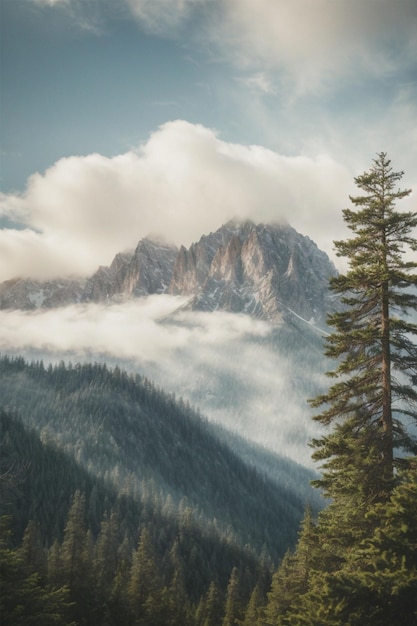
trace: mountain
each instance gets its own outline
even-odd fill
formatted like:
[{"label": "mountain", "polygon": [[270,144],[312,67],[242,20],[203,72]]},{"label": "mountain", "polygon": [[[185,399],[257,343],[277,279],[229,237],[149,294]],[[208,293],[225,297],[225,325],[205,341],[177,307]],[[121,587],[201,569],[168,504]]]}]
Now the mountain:
[{"label": "mountain", "polygon": [[133,254],[117,254],[110,267],[102,267],[87,281],[83,296],[83,301],[104,301],[116,297],[137,297],[166,292],[170,283],[175,259],[178,251],[175,246],[163,244],[146,238],[139,242]]},{"label": "mountain", "polygon": [[[0,308],[13,309],[44,309],[75,304],[84,305],[61,310],[66,324],[56,327],[60,312],[48,312],[47,337],[32,350],[30,338],[22,350],[32,358],[45,358],[48,364],[11,357],[0,358],[0,417],[2,422],[0,475],[11,478],[11,509],[20,538],[27,523],[40,523],[43,558],[56,565],[52,588],[69,585],[73,609],[72,622],[133,624],[126,598],[134,587],[132,583],[144,536],[151,536],[161,595],[165,604],[201,613],[215,583],[225,599],[233,571],[239,571],[242,597],[246,603],[255,584],[267,593],[271,567],[296,541],[298,527],[308,500],[316,511],[321,505],[308,483],[315,474],[303,464],[309,465],[306,444],[314,426],[305,399],[316,395],[324,369],[320,328],[333,304],[328,292],[328,278],[336,272],[326,255],[309,239],[288,226],[230,222],[185,249],[144,238],[132,252],[118,253],[109,267],[101,267],[87,280],[7,281],[0,286]],[[90,575],[65,578],[61,564],[66,562],[67,530],[73,508],[85,498],[85,515],[79,515],[80,561]],[[102,569],[103,540],[115,514],[118,524],[110,555],[114,565]],[[94,317],[92,332],[80,332],[82,345],[71,354],[73,343],[53,344],[57,337],[74,337],[80,321]],[[142,309],[157,302],[151,324],[143,323]],[[159,623],[193,624],[182,617],[159,618]],[[37,334],[44,317],[18,314],[15,319],[35,320]],[[110,313],[111,326],[100,323],[102,314]],[[100,342],[89,343],[97,326]],[[101,582],[103,570],[113,587]],[[203,411],[207,419],[191,408],[189,402]],[[58,362],[60,358],[77,360],[77,364]],[[114,368],[90,360],[119,364]],[[121,341],[127,335],[130,350]],[[131,374],[119,369],[123,363]],[[158,304],[169,301],[170,309]]]},{"label": "mountain", "polygon": [[44,367],[41,362],[28,364],[22,358],[1,358],[0,363],[0,463],[2,516],[0,530],[2,613],[5,624],[103,624],[125,626],[140,623],[199,626],[203,615],[213,613],[213,589],[217,618],[210,623],[221,624],[227,609],[231,580],[235,580],[242,616],[255,588],[264,596],[269,591],[273,566],[288,547],[294,545],[309,490],[310,473],[290,461],[256,450],[265,472],[253,468],[251,445],[223,431],[218,431],[186,405],[159,391],[149,381],[98,365]]},{"label": "mountain", "polygon": [[43,308],[53,308],[81,302],[83,298],[84,290],[84,281],[73,279],[62,279],[43,281],[28,279],[11,279],[0,284],[0,309],[18,309],[29,310]]},{"label": "mountain", "polygon": [[[67,312],[58,308],[46,321],[41,315],[35,321],[43,331],[51,326],[51,334],[30,345],[31,328],[21,333],[26,339],[24,345],[8,340],[6,323],[4,348],[11,354],[18,351],[29,359],[42,359],[54,363],[60,360],[107,362],[144,375],[169,393],[175,393],[199,408],[210,421],[219,423],[251,440],[311,467],[307,443],[319,434],[306,399],[322,393],[328,384],[324,374],[330,367],[323,354],[322,338],[326,315],[335,305],[328,291],[328,279],[337,272],[326,255],[309,239],[287,225],[266,225],[232,221],[185,249],[146,239],[141,240],[134,251],[117,254],[109,267],[102,267],[83,283],[69,282],[74,291],[62,292],[63,281],[43,283],[25,280],[0,284],[0,306],[46,311],[51,305],[77,303],[84,305]],[[20,316],[16,324],[33,322],[30,317]],[[148,320],[147,306],[154,311]]]},{"label": "mountain", "polygon": [[129,263],[132,257],[131,253],[118,253],[109,267],[105,266],[100,266],[93,276],[86,281],[81,300],[86,301],[105,301],[112,298],[117,294],[121,292],[124,279],[125,279]]},{"label": "mountain", "polygon": [[220,310],[243,313],[262,319],[277,321],[288,313],[322,325],[333,303],[328,291],[328,280],[336,271],[326,254],[318,248],[316,244],[287,225],[256,225],[249,221],[243,223],[231,221],[213,233],[206,235],[187,249],[183,245],[179,250],[175,247],[148,239],[141,240],[133,253],[118,253],[109,267],[100,267],[95,274],[85,281],[66,280],[44,282],[27,280],[6,281],[0,285],[0,308],[15,308],[26,309],[54,307],[80,302],[103,302],[163,293],[188,297],[190,309],[209,311]]},{"label": "mountain", "polygon": [[[275,561],[296,539],[296,531],[306,504],[313,493],[308,483],[313,474],[291,461],[267,454],[262,455],[259,449],[252,456],[249,443],[235,439],[231,445],[222,431],[215,428],[182,401],[178,402],[139,376],[130,376],[117,368],[111,370],[104,365],[57,366],[45,368],[42,363],[27,364],[23,359],[2,357],[0,361],[0,407],[17,415],[26,429],[36,432],[42,441],[65,453],[83,469],[118,492],[128,495],[139,503],[146,493],[152,492],[152,501],[160,507],[169,499],[172,512],[184,507],[184,498],[203,528],[214,523],[218,533],[241,547],[248,546],[258,555],[264,549]],[[3,470],[18,464],[11,456],[7,462],[3,455]],[[264,471],[256,470],[255,455],[263,457]],[[240,445],[244,451],[241,455],[235,451]],[[31,463],[30,454],[25,463]]]},{"label": "mountain", "polygon": [[249,314],[260,319],[277,320],[289,310],[305,319],[323,322],[331,305],[328,289],[329,277],[335,274],[335,269],[325,253],[321,251],[309,238],[301,235],[288,225],[256,225],[249,221],[244,223],[230,222],[213,234],[203,237],[188,249],[181,248],[176,259],[169,293],[176,295],[188,295],[193,297],[190,307],[197,310],[222,310]]}]

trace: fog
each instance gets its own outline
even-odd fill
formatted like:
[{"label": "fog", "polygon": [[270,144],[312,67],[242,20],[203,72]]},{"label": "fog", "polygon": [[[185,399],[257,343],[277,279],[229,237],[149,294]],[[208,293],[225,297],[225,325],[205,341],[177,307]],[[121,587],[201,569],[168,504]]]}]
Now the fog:
[{"label": "fog", "polygon": [[322,356],[318,339],[298,331],[294,333],[285,326],[279,327],[241,315],[222,312],[208,313],[186,311],[186,299],[169,296],[152,296],[143,299],[105,306],[94,304],[31,312],[0,311],[0,351],[21,354],[29,359],[43,358],[45,362],[68,361],[105,361],[148,377],[165,390],[189,402],[211,420],[218,422],[256,442],[311,467],[307,442],[318,432],[306,399],[315,395],[325,386],[325,362]]}]

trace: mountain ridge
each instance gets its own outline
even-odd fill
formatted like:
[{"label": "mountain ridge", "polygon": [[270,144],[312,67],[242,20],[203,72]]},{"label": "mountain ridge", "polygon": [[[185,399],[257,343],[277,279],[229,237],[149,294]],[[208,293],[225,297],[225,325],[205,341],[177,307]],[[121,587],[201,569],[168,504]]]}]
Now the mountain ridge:
[{"label": "mountain ridge", "polygon": [[84,280],[60,279],[41,282],[29,279],[15,279],[0,283],[0,308],[30,310],[93,302],[112,302],[164,293],[189,297],[188,308],[206,311],[222,310],[247,314],[253,317],[273,321],[280,321],[287,310],[307,321],[316,320],[321,326],[334,303],[328,292],[329,278],[337,272],[325,252],[321,251],[313,241],[286,224],[255,224],[251,221],[239,222],[233,219],[212,233],[203,236],[186,249],[147,238],[140,240],[134,252],[117,253],[110,266],[100,266],[92,276]]}]

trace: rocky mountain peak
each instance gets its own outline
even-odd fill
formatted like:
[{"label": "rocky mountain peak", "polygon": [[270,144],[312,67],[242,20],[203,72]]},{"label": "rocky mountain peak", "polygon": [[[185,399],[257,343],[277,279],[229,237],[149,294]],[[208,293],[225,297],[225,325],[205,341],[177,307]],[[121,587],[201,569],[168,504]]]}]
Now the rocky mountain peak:
[{"label": "rocky mountain peak", "polygon": [[194,296],[191,306],[196,309],[207,310],[221,309],[247,313],[266,319],[276,320],[289,311],[308,320],[324,321],[329,309],[328,280],[336,271],[326,254],[318,249],[310,239],[301,235],[288,225],[264,225],[246,221],[240,225],[234,221],[220,228],[216,233],[203,237],[188,249],[182,248],[176,261],[169,293]]},{"label": "rocky mountain peak", "polygon": [[87,280],[82,296],[82,300],[87,302],[92,301],[98,302],[112,298],[121,292],[124,279],[126,274],[127,268],[133,256],[131,252],[117,254],[109,267],[105,266],[100,266],[94,275]]},{"label": "rocky mountain peak", "polygon": [[4,308],[31,308],[60,305],[82,301],[104,301],[139,297],[147,295],[165,293],[190,297],[189,307],[199,310],[223,310],[246,313],[263,319],[278,320],[287,314],[297,315],[307,320],[324,321],[332,305],[328,290],[329,278],[337,272],[329,259],[309,238],[302,235],[286,224],[269,225],[230,221],[213,233],[203,236],[189,247],[177,247],[146,238],[139,242],[134,252],[118,253],[109,267],[102,266],[85,283],[54,281],[39,283],[35,281],[8,281],[0,286],[0,305]]},{"label": "rocky mountain peak", "polygon": [[158,242],[145,237],[138,244],[133,253],[118,254],[109,267],[102,267],[88,280],[83,300],[90,301],[100,301],[117,298],[136,297],[158,293],[162,293],[166,291],[171,281],[174,260],[179,250],[174,246]]},{"label": "rocky mountain peak", "polygon": [[122,290],[124,294],[135,297],[166,292],[172,279],[174,261],[178,253],[177,247],[172,245],[164,244],[145,238],[140,241],[130,262],[122,286]]}]

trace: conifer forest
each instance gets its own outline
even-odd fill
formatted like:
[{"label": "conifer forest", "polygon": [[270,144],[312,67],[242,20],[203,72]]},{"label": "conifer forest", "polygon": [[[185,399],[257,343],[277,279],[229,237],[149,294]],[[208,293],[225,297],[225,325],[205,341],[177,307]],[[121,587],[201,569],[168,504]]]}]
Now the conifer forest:
[{"label": "conifer forest", "polygon": [[350,198],[353,207],[342,212],[350,237],[335,243],[337,254],[346,260],[347,271],[330,278],[330,290],[341,306],[328,317],[322,352],[335,367],[327,373],[328,389],[304,401],[316,411],[312,419],[323,429],[305,451],[315,460],[316,472],[231,434],[209,420],[178,394],[167,393],[147,378],[113,364],[33,361],[19,354],[4,353],[0,358],[0,410],[1,562],[0,617],[2,626],[397,626],[417,624],[417,324],[413,321],[417,308],[417,213],[401,211],[401,200],[412,192],[397,187],[404,173],[395,171],[385,153],[378,154],[368,170],[354,180],[359,194]]}]

